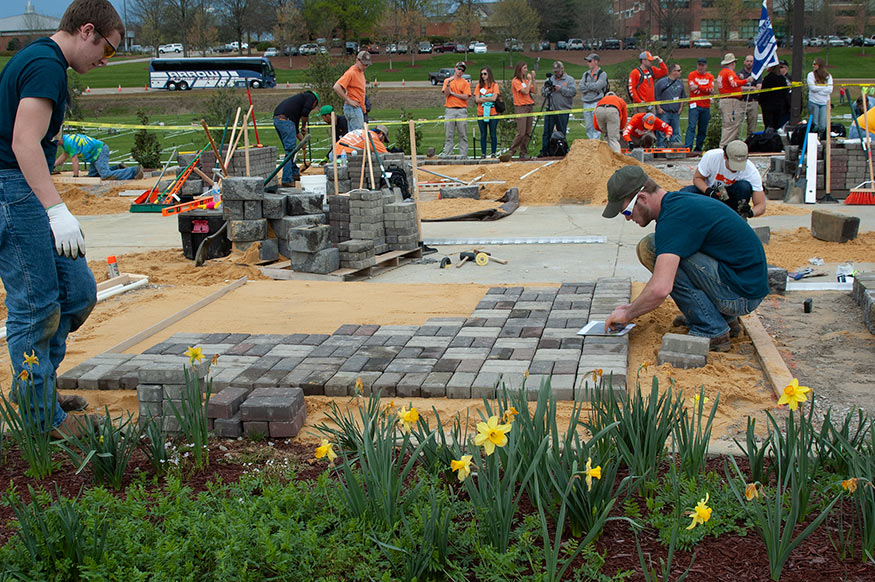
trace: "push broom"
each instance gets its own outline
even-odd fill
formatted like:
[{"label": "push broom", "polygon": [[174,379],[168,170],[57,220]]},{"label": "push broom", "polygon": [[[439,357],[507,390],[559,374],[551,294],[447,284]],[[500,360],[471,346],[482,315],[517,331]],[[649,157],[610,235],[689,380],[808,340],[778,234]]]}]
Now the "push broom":
[{"label": "push broom", "polygon": [[[845,204],[856,205],[875,205],[875,177],[873,177],[873,169],[871,136],[868,126],[868,88],[864,87],[862,92],[863,102],[863,115],[866,147],[868,154],[868,159],[869,181],[864,182],[848,192],[850,193],[845,200]],[[860,130],[859,125],[855,119],[859,134]],[[863,138],[861,134],[861,146],[863,142]]]}]

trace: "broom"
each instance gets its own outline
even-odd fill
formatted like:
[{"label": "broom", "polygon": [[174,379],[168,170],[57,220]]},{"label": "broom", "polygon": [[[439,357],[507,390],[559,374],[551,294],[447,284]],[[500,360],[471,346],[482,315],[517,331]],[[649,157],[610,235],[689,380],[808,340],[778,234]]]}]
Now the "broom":
[{"label": "broom", "polygon": [[[863,111],[864,127],[866,134],[866,148],[868,151],[868,162],[869,176],[870,180],[862,183],[850,191],[848,196],[845,200],[845,204],[856,205],[875,205],[875,189],[871,188],[875,185],[875,177],[873,177],[873,171],[871,135],[868,126],[868,88],[864,87],[862,92],[863,102]],[[862,188],[867,184],[871,186],[868,188]],[[860,131],[859,124],[857,124],[858,132]],[[861,145],[863,140],[861,135]]]}]

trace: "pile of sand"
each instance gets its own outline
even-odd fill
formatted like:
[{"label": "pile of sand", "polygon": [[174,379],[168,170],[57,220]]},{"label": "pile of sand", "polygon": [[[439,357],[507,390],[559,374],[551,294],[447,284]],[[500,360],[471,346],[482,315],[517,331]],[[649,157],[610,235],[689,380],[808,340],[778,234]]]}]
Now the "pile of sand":
[{"label": "pile of sand", "polygon": [[809,215],[815,207],[812,205],[796,205],[786,204],[779,201],[767,200],[766,210],[762,216],[785,215]]},{"label": "pile of sand", "polygon": [[451,199],[442,199],[420,202],[418,206],[421,220],[431,220],[451,217],[483,210],[490,210],[498,207],[502,203],[492,200],[478,200],[463,198],[455,198]]},{"label": "pile of sand", "polygon": [[768,262],[791,271],[809,265],[808,260],[814,257],[819,257],[828,263],[859,262],[872,262],[875,258],[873,251],[875,247],[875,232],[871,231],[860,233],[856,239],[845,243],[830,242],[822,241],[813,237],[809,228],[801,227],[793,231],[784,231],[772,232],[769,244],[764,246]]},{"label": "pile of sand", "polygon": [[[250,280],[265,280],[270,278],[264,276],[257,267],[245,263],[241,254],[207,261],[202,267],[195,267],[194,262],[185,258],[180,248],[139,253],[134,253],[117,256],[119,270],[123,272],[149,275],[150,283],[160,285],[209,285],[226,283],[247,275]],[[89,261],[89,266],[93,271],[98,282],[108,279],[108,271],[104,261]]]},{"label": "pile of sand", "polygon": [[56,184],[58,191],[71,213],[75,215],[102,215],[128,212],[133,199],[118,196],[118,192],[129,189],[125,186],[115,186],[105,194],[97,195],[77,185],[71,184]]}]

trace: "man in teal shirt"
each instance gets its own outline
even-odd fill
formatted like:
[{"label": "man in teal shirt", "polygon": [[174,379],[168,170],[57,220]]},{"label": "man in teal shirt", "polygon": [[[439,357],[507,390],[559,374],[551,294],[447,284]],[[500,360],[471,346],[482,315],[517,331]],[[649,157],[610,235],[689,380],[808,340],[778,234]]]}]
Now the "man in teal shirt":
[{"label": "man in teal shirt", "polygon": [[633,319],[656,309],[670,294],[684,316],[691,335],[710,338],[711,351],[728,351],[731,347],[730,337],[741,330],[736,317],[752,312],[769,292],[766,258],[760,241],[754,232],[738,214],[718,200],[688,192],[667,192],[650,179],[640,166],[626,166],[616,171],[608,181],[608,203],[603,212],[604,218],[612,218],[622,213],[625,218],[645,227],[652,221],[656,221],[656,233],[645,236],[638,244],[637,253],[640,261],[653,274],[641,294],[632,303],[617,307],[605,321],[606,329],[620,327]]},{"label": "man in teal shirt", "polygon": [[127,167],[118,165],[110,166],[109,161],[109,147],[101,141],[82,134],[64,134],[59,143],[63,151],[54,163],[54,167],[62,167],[68,158],[72,158],[72,167],[74,176],[79,176],[79,161],[90,163],[88,174],[91,177],[100,177],[104,180],[121,180],[138,179],[143,177],[142,169],[138,166]]}]

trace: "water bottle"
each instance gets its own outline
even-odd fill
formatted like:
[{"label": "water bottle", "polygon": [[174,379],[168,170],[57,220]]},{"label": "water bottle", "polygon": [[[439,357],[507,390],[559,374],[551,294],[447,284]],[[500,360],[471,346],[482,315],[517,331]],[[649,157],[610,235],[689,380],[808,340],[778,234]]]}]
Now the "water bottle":
[{"label": "water bottle", "polygon": [[347,157],[346,153],[342,153],[339,158],[339,159],[338,163],[339,167],[346,167],[348,162],[347,161]]}]

